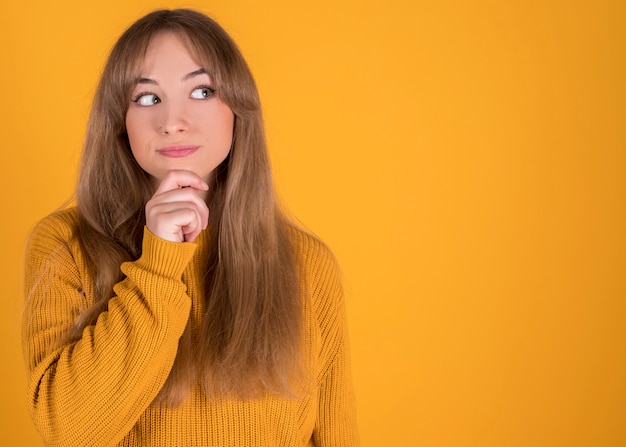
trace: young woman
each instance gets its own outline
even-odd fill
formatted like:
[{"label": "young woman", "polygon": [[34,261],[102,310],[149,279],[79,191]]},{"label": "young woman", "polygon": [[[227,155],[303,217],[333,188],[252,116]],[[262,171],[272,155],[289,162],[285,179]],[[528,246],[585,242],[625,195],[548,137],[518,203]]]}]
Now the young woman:
[{"label": "young woman", "polygon": [[96,93],[88,126],[77,191],[76,207],[57,212],[41,221],[33,232],[26,251],[24,344],[29,373],[29,409],[47,446],[349,446],[358,445],[342,291],[334,257],[320,241],[293,226],[277,208],[273,192],[258,95],[252,76],[233,40],[212,19],[191,10],[154,11],[130,26],[113,48]]}]

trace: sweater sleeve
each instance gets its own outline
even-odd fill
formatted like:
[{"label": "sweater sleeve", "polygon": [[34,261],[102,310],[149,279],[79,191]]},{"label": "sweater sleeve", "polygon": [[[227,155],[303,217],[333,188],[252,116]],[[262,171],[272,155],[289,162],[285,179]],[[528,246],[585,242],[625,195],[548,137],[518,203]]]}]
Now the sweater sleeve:
[{"label": "sweater sleeve", "polygon": [[145,230],[142,255],[138,260],[122,264],[121,269],[127,278],[114,286],[115,296],[110,299],[107,310],[100,314],[95,325],[86,326],[79,341],[56,348],[55,343],[73,325],[81,310],[90,304],[85,297],[84,274],[75,259],[76,253],[71,250],[68,224],[48,218],[35,228],[26,251],[25,272],[26,307],[24,312],[23,341],[29,374],[28,385],[29,411],[46,444],[52,446],[86,446],[115,444],[128,432],[156,396],[167,378],[177,352],[178,342],[188,320],[191,303],[181,277],[195,250],[195,244],[163,241]]},{"label": "sweater sleeve", "polygon": [[344,341],[330,367],[320,386],[319,391],[318,417],[314,437],[316,445],[322,447],[354,447],[359,445],[359,440],[356,419],[355,399],[353,393],[349,361],[349,355],[346,342]]},{"label": "sweater sleeve", "polygon": [[334,257],[324,245],[322,255],[313,278],[313,299],[316,304],[322,342],[321,350],[322,356],[318,394],[318,412],[313,437],[317,447],[354,447],[359,445],[359,440],[356,417],[356,404],[353,390],[347,325],[343,290],[339,270]]}]

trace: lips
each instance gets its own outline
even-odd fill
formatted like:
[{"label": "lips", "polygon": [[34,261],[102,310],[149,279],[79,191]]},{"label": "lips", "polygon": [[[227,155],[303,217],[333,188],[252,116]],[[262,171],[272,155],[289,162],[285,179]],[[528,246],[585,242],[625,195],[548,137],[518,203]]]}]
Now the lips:
[{"label": "lips", "polygon": [[193,145],[172,145],[156,150],[160,155],[171,158],[180,158],[188,156],[194,153],[198,150],[199,146]]}]

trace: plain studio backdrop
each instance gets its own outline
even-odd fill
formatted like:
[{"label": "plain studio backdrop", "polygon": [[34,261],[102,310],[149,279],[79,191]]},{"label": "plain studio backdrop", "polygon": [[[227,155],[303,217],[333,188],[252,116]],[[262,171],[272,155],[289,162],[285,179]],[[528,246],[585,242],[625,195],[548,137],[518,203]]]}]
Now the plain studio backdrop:
[{"label": "plain studio backdrop", "polygon": [[99,74],[109,50],[122,31],[141,15],[160,7],[192,7],[215,17],[237,40],[256,77],[262,98],[276,183],[283,203],[309,228],[330,244],[342,266],[346,291],[360,429],[364,446],[623,446],[626,441],[626,3],[622,0],[419,0],[294,2],[285,0],[172,2],[113,0],[105,2],[2,1],[0,7],[1,255],[0,346],[1,350],[0,439],[3,445],[42,446],[26,410],[25,375],[20,344],[22,254],[32,225],[72,196],[88,111]]}]

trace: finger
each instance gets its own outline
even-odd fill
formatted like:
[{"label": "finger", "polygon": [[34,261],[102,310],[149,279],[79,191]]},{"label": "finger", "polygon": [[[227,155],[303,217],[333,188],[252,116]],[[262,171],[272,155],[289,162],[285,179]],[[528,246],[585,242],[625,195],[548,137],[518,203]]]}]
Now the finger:
[{"label": "finger", "polygon": [[[195,219],[191,220],[188,225],[182,226],[181,228],[183,240],[187,242],[193,242],[202,230],[206,228],[206,224],[201,214],[197,208],[193,208],[195,215]],[[207,212],[208,214],[208,209],[205,204],[205,208],[207,208]]]},{"label": "finger", "polygon": [[188,225],[181,227],[182,237],[184,242],[192,242],[195,240],[202,230],[198,220],[194,220]]},{"label": "finger", "polygon": [[191,171],[181,170],[174,170],[168,172],[164,178],[161,181],[155,193],[155,195],[168,191],[186,187],[190,187],[197,190],[205,191],[209,189],[208,184],[199,176]]},{"label": "finger", "polygon": [[195,239],[202,229],[202,218],[197,208],[190,202],[169,202],[156,205],[147,210],[146,225],[151,232],[162,239],[178,242]]},{"label": "finger", "polygon": [[190,225],[182,228],[182,232],[183,240],[186,242],[192,242],[195,240],[202,230],[201,226],[195,225]]},{"label": "finger", "polygon": [[176,189],[164,192],[154,196],[146,205],[146,212],[150,208],[168,203],[177,203],[181,204],[187,202],[194,205],[198,211],[203,230],[208,224],[209,211],[207,204],[201,196],[201,192],[192,188],[183,188],[181,189]]}]

